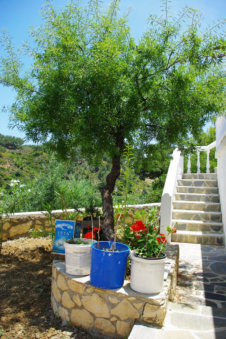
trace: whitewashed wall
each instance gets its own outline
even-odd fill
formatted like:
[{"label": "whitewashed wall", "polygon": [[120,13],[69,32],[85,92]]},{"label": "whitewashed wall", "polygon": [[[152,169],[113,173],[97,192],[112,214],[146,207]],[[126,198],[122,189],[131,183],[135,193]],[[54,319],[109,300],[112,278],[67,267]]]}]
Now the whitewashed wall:
[{"label": "whitewashed wall", "polygon": [[218,118],[216,122],[216,156],[218,163],[217,168],[218,182],[219,190],[221,205],[223,221],[224,229],[225,243],[226,245],[226,115],[218,117]]}]

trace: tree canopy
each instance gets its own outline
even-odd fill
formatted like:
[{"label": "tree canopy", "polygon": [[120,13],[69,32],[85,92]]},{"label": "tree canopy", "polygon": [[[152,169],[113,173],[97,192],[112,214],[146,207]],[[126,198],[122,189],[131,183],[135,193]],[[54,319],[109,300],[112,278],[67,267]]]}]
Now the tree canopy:
[{"label": "tree canopy", "polygon": [[101,159],[105,153],[112,158],[112,169],[106,179],[106,184],[102,189],[103,210],[105,219],[105,235],[113,228],[113,211],[111,195],[120,172],[120,161],[125,145],[129,143],[144,150],[152,143],[182,144],[190,134],[197,136],[205,122],[214,114],[223,110],[223,78],[220,66],[224,55],[223,49],[224,41],[220,34],[212,30],[202,34],[199,28],[199,16],[196,11],[188,8],[176,18],[169,19],[168,12],[160,18],[150,16],[149,26],[139,42],[135,42],[130,33],[127,17],[119,15],[119,0],[112,1],[107,11],[101,10],[100,1],[91,0],[87,6],[79,7],[79,1],[73,1],[61,11],[57,12],[49,0],[43,11],[44,25],[31,33],[34,43],[26,48],[33,58],[32,70],[22,74],[20,70],[21,65],[7,37],[3,37],[5,49],[9,55],[1,59],[0,83],[17,88],[18,96],[11,109],[14,121],[22,126],[28,137],[37,142],[46,142],[63,157],[73,157],[78,150],[91,161]]}]

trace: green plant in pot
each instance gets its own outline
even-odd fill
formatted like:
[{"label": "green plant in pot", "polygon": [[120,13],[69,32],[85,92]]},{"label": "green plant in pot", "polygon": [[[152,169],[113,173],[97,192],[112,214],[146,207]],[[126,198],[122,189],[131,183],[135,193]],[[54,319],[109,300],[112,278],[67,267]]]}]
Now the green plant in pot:
[{"label": "green plant in pot", "polygon": [[92,231],[88,232],[85,236],[87,238],[93,237],[94,233],[98,241],[93,243],[91,246],[91,260],[90,281],[92,285],[99,288],[110,289],[114,289],[119,288],[123,285],[126,269],[127,260],[130,250],[128,246],[124,244],[116,242],[116,237],[114,241],[99,241],[102,239],[101,234],[101,230],[94,227]]},{"label": "green plant in pot", "polygon": [[117,242],[113,241],[99,241],[101,242],[96,242],[91,245],[91,264],[90,281],[92,285],[99,288],[108,289],[115,289],[119,288],[123,285],[126,269],[127,260],[130,250],[128,246],[122,243]]},{"label": "green plant in pot", "polygon": [[100,238],[102,235],[102,230],[100,222],[100,216],[99,219],[99,227],[94,227],[93,218],[91,214],[91,225],[86,233],[83,238],[72,238],[67,240],[64,245],[65,247],[65,260],[66,272],[73,275],[90,275],[91,255],[91,245],[96,239],[99,243]]},{"label": "green plant in pot", "polygon": [[66,271],[68,274],[75,275],[89,275],[90,273],[90,262],[91,260],[90,253],[92,241],[91,239],[85,239],[73,238],[75,239],[70,239],[65,241],[64,245],[65,249],[65,263]]},{"label": "green plant in pot", "polygon": [[[129,243],[132,250],[131,253],[131,288],[138,292],[150,294],[156,294],[162,291],[164,276],[166,242],[166,235],[159,233],[159,225],[147,224],[145,225],[140,219],[133,224],[129,226],[126,226],[124,236],[126,241]],[[177,231],[173,228],[168,227],[167,229],[168,233],[173,233]]]}]

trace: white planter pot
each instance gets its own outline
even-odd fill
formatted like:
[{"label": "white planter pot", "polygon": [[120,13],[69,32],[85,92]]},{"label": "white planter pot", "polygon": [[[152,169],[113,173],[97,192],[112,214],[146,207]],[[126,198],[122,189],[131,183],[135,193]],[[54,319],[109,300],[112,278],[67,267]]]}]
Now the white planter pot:
[{"label": "white planter pot", "polygon": [[130,276],[131,288],[135,291],[147,294],[156,294],[161,292],[163,285],[164,277],[165,257],[160,258],[146,259],[140,258],[135,255],[134,251],[131,251],[131,278]]},{"label": "white planter pot", "polygon": [[90,274],[91,254],[91,244],[92,242],[88,239],[83,239],[84,242],[87,242],[87,244],[70,244],[65,242],[64,247],[65,245],[65,259],[66,273],[73,275],[88,275]]}]

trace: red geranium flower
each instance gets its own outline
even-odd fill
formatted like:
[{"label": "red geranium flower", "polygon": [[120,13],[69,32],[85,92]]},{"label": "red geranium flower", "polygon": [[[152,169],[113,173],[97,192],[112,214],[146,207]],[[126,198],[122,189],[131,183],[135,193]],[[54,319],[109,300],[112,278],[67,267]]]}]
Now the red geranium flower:
[{"label": "red geranium flower", "polygon": [[143,231],[146,230],[146,227],[143,222],[138,220],[137,222],[136,220],[136,223],[130,226],[130,229],[135,232]]},{"label": "red geranium flower", "polygon": [[166,243],[167,242],[166,239],[165,235],[160,233],[159,236],[156,237],[157,240],[159,244]]},{"label": "red geranium flower", "polygon": [[96,234],[92,234],[92,232],[89,232],[85,234],[84,238],[89,239],[94,239],[95,235]]}]

